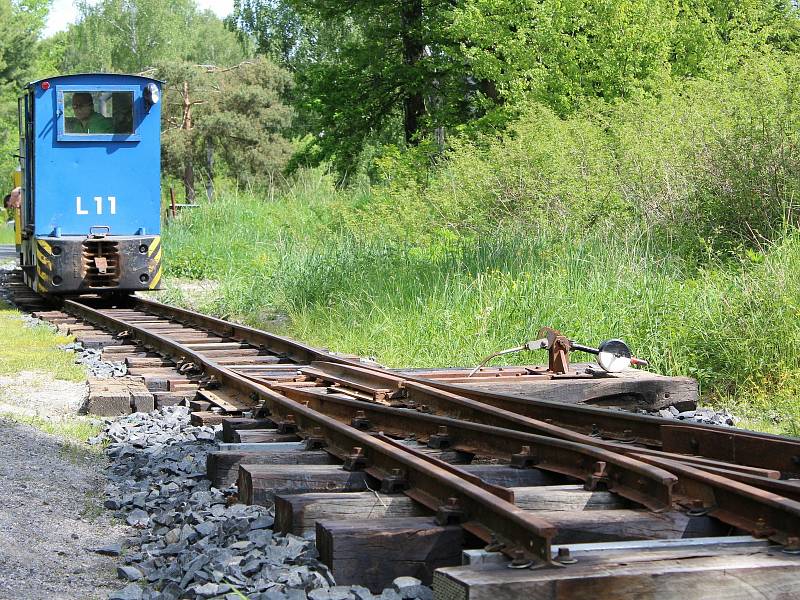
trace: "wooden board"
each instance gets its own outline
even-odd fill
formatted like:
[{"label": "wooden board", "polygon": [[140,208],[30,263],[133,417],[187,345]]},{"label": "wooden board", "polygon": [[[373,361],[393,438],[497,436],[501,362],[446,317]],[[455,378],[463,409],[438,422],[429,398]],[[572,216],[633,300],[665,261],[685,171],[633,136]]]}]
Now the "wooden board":
[{"label": "wooden board", "polygon": [[[585,404],[601,407],[617,407],[632,410],[638,409],[657,410],[676,404],[681,410],[690,410],[696,407],[699,394],[697,381],[687,377],[669,377],[635,369],[630,369],[620,373],[603,377],[571,379],[567,378],[518,381],[515,377],[480,378],[473,383],[458,383],[453,385],[467,390],[471,389],[506,394],[520,398],[553,401],[574,404]],[[426,377],[426,369],[403,371],[409,375]],[[576,370],[582,372],[589,365],[583,364],[574,365]]]},{"label": "wooden board", "polygon": [[395,519],[327,520],[317,522],[316,537],[321,562],[330,568],[338,585],[362,585],[377,593],[390,584],[397,576],[413,576],[428,584],[432,581],[433,571],[437,568],[460,563],[464,537],[460,526],[440,527],[429,516]]},{"label": "wooden board", "polygon": [[277,429],[243,429],[234,431],[233,437],[235,443],[261,443],[284,442],[294,442],[303,440],[298,435],[291,433],[287,434],[279,433]]},{"label": "wooden board", "polygon": [[223,429],[223,442],[227,443],[231,443],[235,442],[234,435],[237,430],[255,429],[272,428],[276,427],[275,423],[268,419],[243,418],[239,417],[230,417],[224,419],[222,423]]},{"label": "wooden board", "polygon": [[274,494],[285,494],[327,491],[363,491],[367,489],[367,475],[363,472],[349,472],[336,465],[304,465],[301,470],[295,465],[253,465],[241,464],[239,468],[238,483],[240,501],[246,504],[256,504],[266,506],[272,506]]},{"label": "wooden board", "polygon": [[203,399],[229,412],[237,412],[250,409],[256,405],[256,402],[243,398],[239,395],[234,394],[219,390],[212,390],[202,389],[197,391],[198,399]]},{"label": "wooden board", "polygon": [[766,549],[728,549],[713,545],[665,550],[602,551],[592,555],[578,555],[578,563],[561,568],[512,570],[503,565],[482,567],[453,567],[441,569],[435,573],[433,585],[436,598],[451,600],[640,600],[795,600],[800,596],[800,564],[797,557]]},{"label": "wooden board", "polygon": [[307,451],[299,449],[291,450],[281,450],[277,449],[273,451],[250,452],[234,451],[215,451],[208,454],[206,464],[207,476],[216,488],[224,488],[236,483],[240,464],[259,465],[277,464],[284,465],[307,465],[311,464],[326,465],[334,465],[339,462],[325,451]]},{"label": "wooden board", "polygon": [[[292,495],[276,495],[275,500],[275,530],[303,536],[313,535],[316,521],[330,519],[394,518],[426,515],[430,513],[409,498],[401,494],[384,494],[369,491],[353,493],[315,493]],[[583,490],[582,486],[568,485],[562,486],[520,487],[510,488],[514,491],[516,505],[530,511],[567,511],[620,509],[629,506],[625,500],[610,492],[591,492]]]}]

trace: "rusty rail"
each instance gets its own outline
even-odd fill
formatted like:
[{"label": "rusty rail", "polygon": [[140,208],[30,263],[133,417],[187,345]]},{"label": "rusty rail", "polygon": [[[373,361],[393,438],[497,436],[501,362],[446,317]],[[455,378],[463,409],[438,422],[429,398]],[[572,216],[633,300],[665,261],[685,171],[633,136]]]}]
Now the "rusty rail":
[{"label": "rusty rail", "polygon": [[657,417],[539,400],[525,399],[429,380],[421,377],[401,376],[394,373],[386,373],[383,378],[376,376],[377,370],[359,365],[332,362],[312,364],[338,378],[363,379],[388,388],[393,385],[408,392],[407,401],[431,405],[440,401],[431,392],[432,388],[456,397],[470,400],[529,418],[541,424],[552,425],[571,432],[626,443],[634,443],[673,454],[680,454],[779,472],[785,477],[800,475],[800,441],[769,434],[687,422],[677,423]]},{"label": "rusty rail", "polygon": [[[299,428],[312,438],[322,436],[330,451],[354,466],[368,466],[376,473],[388,477],[399,471],[408,474],[408,495],[445,515],[459,515],[459,519],[479,519],[486,532],[491,531],[510,548],[516,548],[540,560],[549,560],[549,546],[554,531],[546,522],[533,518],[483,489],[466,482],[449,472],[428,464],[421,464],[412,456],[397,453],[397,449],[288,398],[262,384],[236,373],[168,338],[107,315],[76,302],[66,300],[64,306],[69,312],[113,331],[129,330],[143,343],[179,360],[194,362],[225,385],[262,400],[273,415],[281,417],[284,424]],[[800,533],[800,502],[663,456],[654,456],[653,450],[632,447],[631,452],[637,460],[678,475],[677,487],[679,503],[696,511],[704,511],[725,522],[785,544],[795,545]],[[438,391],[429,397],[446,398],[450,405],[482,414],[482,418],[489,414],[497,421],[510,419],[550,435],[572,437],[561,442],[574,448],[587,438],[594,451],[614,454],[619,444],[610,449],[602,447],[614,443],[582,434],[509,411],[479,409],[481,403]],[[340,375],[362,371],[361,376],[381,381],[383,372],[338,359],[332,364]],[[400,379],[392,375],[393,385],[382,388],[387,391],[399,386],[407,391],[411,402],[415,392],[430,394],[428,382]],[[377,404],[347,399],[353,405],[350,410],[394,410]],[[597,480],[608,480],[608,461],[594,460]],[[518,460],[534,463],[541,460],[537,452],[519,452]],[[475,431],[463,422],[452,421],[446,427],[459,427],[475,435]],[[746,432],[746,438],[767,439],[773,437]],[[759,478],[755,473],[739,472],[742,477]],[[576,407],[555,405],[569,413]],[[580,409],[584,411],[619,414],[595,409]],[[736,468],[723,463],[714,468]],[[776,438],[791,447],[792,441]],[[504,402],[513,400],[500,395],[499,400]],[[696,459],[680,456],[682,461]],[[459,394],[464,388],[454,388]]]},{"label": "rusty rail", "polygon": [[254,394],[264,401],[273,417],[281,417],[283,427],[298,428],[315,437],[322,437],[327,450],[345,461],[349,468],[370,468],[373,474],[387,476],[399,472],[405,477],[409,487],[403,492],[439,513],[443,522],[474,521],[496,536],[509,552],[519,551],[529,558],[548,563],[552,560],[550,546],[556,530],[545,521],[440,467],[435,466],[372,436],[295,402],[220,365],[185,346],[160,335],[115,318],[75,301],[64,300],[64,309],[74,315],[116,332],[127,331],[134,335],[141,343],[169,356],[194,362],[223,384],[246,394]]}]

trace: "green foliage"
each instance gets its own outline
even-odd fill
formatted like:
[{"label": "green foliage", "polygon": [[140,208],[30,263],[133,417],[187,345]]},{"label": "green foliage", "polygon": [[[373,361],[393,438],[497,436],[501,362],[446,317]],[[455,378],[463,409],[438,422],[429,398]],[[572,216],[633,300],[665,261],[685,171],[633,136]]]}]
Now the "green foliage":
[{"label": "green foliage", "polygon": [[469,91],[459,54],[448,51],[452,45],[445,39],[442,24],[448,21],[452,3],[441,0],[368,0],[344,3],[328,0],[248,0],[237,3],[236,23],[242,30],[258,39],[261,50],[280,57],[296,72],[299,89],[297,103],[301,114],[307,119],[305,131],[313,134],[313,146],[306,149],[298,162],[315,164],[333,160],[341,176],[352,176],[364,146],[403,143],[413,146],[431,133],[435,126],[463,119],[463,99]]},{"label": "green foliage", "polygon": [[664,100],[627,104],[616,109],[614,119],[621,193],[643,220],[656,229],[660,236],[703,250],[718,252],[737,252],[741,246],[757,247],[779,237],[796,219],[800,186],[800,97],[797,93],[799,60],[795,57],[765,57],[749,60],[739,71],[715,81],[698,80],[664,94]]},{"label": "green foliage", "polygon": [[796,57],[767,55],[748,60],[738,71],[715,80],[699,80],[662,90],[662,99],[648,97],[615,104],[595,102],[563,119],[543,104],[530,104],[502,135],[455,142],[438,165],[432,150],[421,147],[412,152],[385,152],[380,161],[381,185],[375,187],[367,200],[351,207],[342,218],[353,223],[353,235],[365,237],[388,231],[393,239],[420,240],[441,237],[443,229],[458,237],[492,236],[498,229],[519,231],[523,235],[536,236],[547,230],[575,236],[585,231],[608,231],[611,236],[634,225],[696,261],[707,255],[738,255],[746,248],[757,249],[778,237],[797,220],[800,176],[800,105],[797,92],[800,63]]},{"label": "green foliage", "polygon": [[18,152],[17,97],[20,89],[32,75],[37,49],[37,39],[43,27],[50,3],[50,0],[0,0],[0,183],[0,190],[5,188],[11,184],[7,176],[16,165],[16,159],[11,157]]},{"label": "green foliage", "polygon": [[164,61],[185,60],[190,62],[225,66],[235,64],[244,58],[244,51],[236,35],[225,28],[223,23],[209,11],[199,11],[193,0],[103,0],[97,3],[85,1],[79,3],[80,21],[68,29],[66,47],[60,67],[61,72],[88,72],[99,71],[137,73]]},{"label": "green foliage", "polygon": [[608,100],[657,94],[673,73],[680,77],[709,75],[737,65],[742,57],[767,48],[794,49],[800,39],[800,24],[795,6],[790,1],[766,2],[759,0],[601,0],[467,0],[455,9],[451,30],[453,38],[462,40],[463,49],[477,77],[494,80],[504,100],[515,105],[534,99],[544,103],[560,114],[567,114],[593,97]]},{"label": "green foliage", "polygon": [[531,102],[541,103],[562,117],[594,103],[657,97],[691,77],[712,77],[733,71],[757,52],[795,52],[800,38],[800,16],[791,0],[601,0],[412,0],[340,2],[328,0],[239,0],[233,21],[245,37],[255,38],[260,51],[274,57],[297,73],[298,91],[294,98],[306,132],[314,135],[293,162],[300,165],[331,161],[341,176],[351,178],[355,170],[373,173],[359,156],[383,155],[380,146],[413,146],[426,139],[443,146],[446,132],[459,136],[496,132],[515,120]]},{"label": "green foliage", "polygon": [[[241,184],[273,184],[286,165],[295,147],[285,136],[291,125],[292,109],[282,100],[291,88],[292,82],[289,73],[262,57],[223,69],[211,69],[184,62],[160,63],[155,74],[167,82],[163,112],[162,163],[166,174],[179,178],[185,177],[187,165],[193,165],[195,175],[209,181],[218,173],[229,176]],[[216,160],[216,167],[209,163]]]},{"label": "green foliage", "polygon": [[[698,377],[706,399],[733,409],[753,426],[792,433],[800,426],[800,408],[794,398],[796,376],[800,371],[800,282],[794,274],[800,267],[800,238],[795,232],[763,252],[754,252],[736,262],[711,260],[700,268],[660,245],[638,227],[611,237],[601,230],[564,235],[561,231],[543,229],[534,236],[497,228],[493,236],[431,238],[424,245],[397,240],[386,231],[355,238],[341,214],[363,203],[362,195],[334,191],[329,175],[306,173],[287,196],[268,203],[257,196],[238,193],[180,216],[165,233],[165,255],[170,273],[215,279],[216,293],[198,308],[283,332],[307,342],[340,351],[374,356],[390,366],[445,366],[474,364],[490,352],[529,340],[541,325],[552,325],[589,344],[611,337],[622,337],[659,372]],[[542,362],[542,355],[508,357],[509,362]]]}]

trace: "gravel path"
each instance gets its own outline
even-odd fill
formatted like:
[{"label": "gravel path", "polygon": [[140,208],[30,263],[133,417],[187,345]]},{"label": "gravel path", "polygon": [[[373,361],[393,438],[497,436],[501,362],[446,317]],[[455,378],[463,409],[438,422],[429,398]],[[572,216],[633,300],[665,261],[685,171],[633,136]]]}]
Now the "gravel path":
[{"label": "gravel path", "polygon": [[103,457],[78,448],[28,426],[20,425],[0,418],[0,600],[79,599],[106,598],[110,591],[120,586],[116,576],[116,560],[92,551],[97,548],[121,542],[128,528],[114,523],[99,503],[104,478],[102,474]]},{"label": "gravel path", "polygon": [[72,382],[56,379],[47,373],[23,371],[12,376],[0,376],[0,413],[6,411],[30,416],[35,415],[58,417],[76,415],[83,404],[88,394],[88,387],[86,382]]}]

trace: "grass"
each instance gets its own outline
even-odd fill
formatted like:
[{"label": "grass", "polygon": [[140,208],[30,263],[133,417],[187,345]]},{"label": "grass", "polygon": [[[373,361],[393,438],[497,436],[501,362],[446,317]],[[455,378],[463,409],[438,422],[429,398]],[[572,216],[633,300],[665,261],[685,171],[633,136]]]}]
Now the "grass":
[{"label": "grass", "polygon": [[74,356],[60,350],[58,346],[70,342],[71,338],[55,334],[50,326],[43,324],[31,327],[26,325],[19,312],[6,303],[0,301],[0,358],[0,375],[10,375],[25,371],[43,371],[52,374],[54,378],[70,381],[81,381],[85,379],[85,370],[81,366],[74,364]]},{"label": "grass", "polygon": [[37,415],[31,415],[20,412],[6,411],[0,412],[0,418],[5,419],[33,427],[45,433],[57,437],[65,443],[61,449],[61,456],[71,462],[77,464],[84,462],[88,456],[93,456],[102,451],[102,446],[88,446],[86,443],[89,438],[97,436],[102,431],[102,425],[95,419],[79,416],[66,416],[52,417]]},{"label": "grass", "polygon": [[[86,380],[84,367],[74,364],[74,356],[61,350],[57,346],[70,342],[72,338],[56,334],[48,325],[27,326],[20,312],[0,300],[0,375],[13,376],[23,371],[34,373],[43,373],[53,378],[76,382]],[[94,453],[94,449],[85,445],[86,441],[100,432],[101,427],[96,420],[78,416],[53,416],[31,415],[21,411],[9,411],[0,412],[0,417],[31,426],[57,437],[66,442],[63,448],[65,458],[76,463],[84,460],[87,451]]]},{"label": "grass", "polygon": [[13,226],[7,225],[4,214],[0,211],[0,217],[2,217],[2,222],[0,222],[0,244],[15,244],[15,238]]},{"label": "grass", "polygon": [[[312,185],[309,192],[269,203],[241,192],[182,216],[167,229],[165,254],[170,274],[218,280],[218,292],[199,309],[264,327],[284,312],[289,318],[285,333],[310,343],[340,351],[373,356],[386,365],[426,367],[475,364],[488,353],[535,338],[539,326],[553,326],[579,341],[593,345],[609,337],[622,337],[660,373],[697,377],[705,402],[730,409],[754,429],[800,435],[800,403],[796,401],[800,378],[800,250],[800,235],[790,232],[780,243],[743,259],[709,260],[701,268],[633,236],[499,234],[491,239],[461,238],[413,245],[373,236],[360,237],[337,225],[342,199],[331,193],[327,199]],[[543,362],[544,355],[508,357],[508,362]],[[171,291],[171,299],[181,301],[181,292]]]}]

